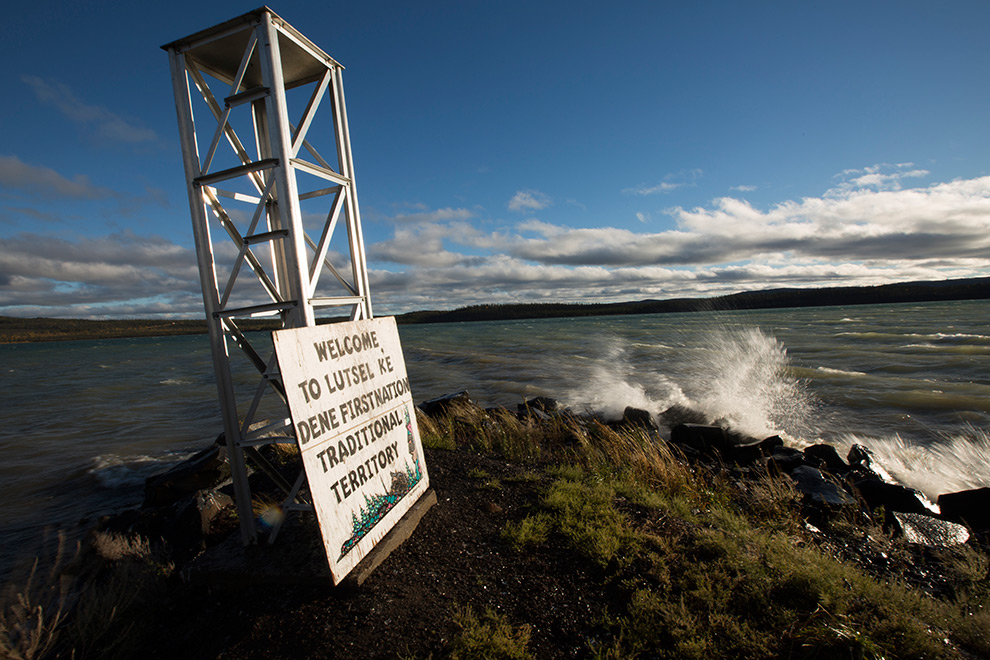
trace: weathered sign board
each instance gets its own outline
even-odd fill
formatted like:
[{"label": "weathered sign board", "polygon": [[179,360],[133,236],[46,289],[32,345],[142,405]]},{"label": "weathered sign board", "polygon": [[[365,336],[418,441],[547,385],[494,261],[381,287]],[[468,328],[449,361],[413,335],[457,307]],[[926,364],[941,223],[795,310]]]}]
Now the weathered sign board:
[{"label": "weathered sign board", "polygon": [[403,516],[428,489],[428,476],[397,328],[393,316],[373,319],[275,331],[275,349],[290,411],[334,583],[339,583]]}]

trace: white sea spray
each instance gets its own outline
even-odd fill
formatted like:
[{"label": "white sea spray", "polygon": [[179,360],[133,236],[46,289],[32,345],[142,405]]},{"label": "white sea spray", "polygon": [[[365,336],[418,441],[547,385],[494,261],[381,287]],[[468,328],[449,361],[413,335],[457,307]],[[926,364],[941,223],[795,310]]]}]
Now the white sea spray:
[{"label": "white sea spray", "polygon": [[838,449],[844,454],[853,443],[861,444],[870,449],[883,476],[889,475],[889,479],[920,491],[930,502],[935,502],[940,494],[990,486],[990,430],[971,427],[963,432],[938,434],[925,444],[903,438],[897,434],[878,437],[871,437],[849,434],[836,443]]},{"label": "white sea spray", "polygon": [[692,355],[689,371],[691,387],[686,390],[698,409],[712,420],[724,421],[727,426],[754,437],[763,437],[775,434],[799,435],[805,432],[810,404],[810,399],[799,380],[789,375],[787,351],[781,342],[757,327],[723,329],[713,332],[704,344],[702,350]]},{"label": "white sea spray", "polygon": [[675,347],[658,343],[652,352],[641,342],[636,343],[636,358],[628,341],[614,335],[598,343],[602,348],[578,386],[565,393],[564,400],[574,408],[591,410],[611,419],[620,418],[626,406],[644,409],[655,415],[676,404],[700,412],[711,422],[723,423],[737,431],[759,437],[776,434],[795,435],[806,432],[811,400],[799,380],[790,373],[786,350],[781,343],[758,328],[717,329]]}]

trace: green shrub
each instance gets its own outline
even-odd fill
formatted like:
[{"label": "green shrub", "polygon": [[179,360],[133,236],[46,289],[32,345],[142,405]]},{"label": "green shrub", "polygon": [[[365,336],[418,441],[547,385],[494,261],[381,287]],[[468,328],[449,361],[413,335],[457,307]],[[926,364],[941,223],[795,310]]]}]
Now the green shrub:
[{"label": "green shrub", "polygon": [[513,550],[519,552],[529,547],[540,545],[548,539],[552,526],[552,522],[549,516],[545,514],[529,515],[517,522],[509,521],[502,532],[502,539],[507,542]]},{"label": "green shrub", "polygon": [[628,559],[637,543],[636,536],[624,517],[614,506],[615,491],[610,485],[603,483],[589,483],[560,478],[553,484],[544,498],[544,506],[552,513],[556,529],[568,539],[577,551],[603,567],[618,559]]},{"label": "green shrub", "polygon": [[450,656],[451,660],[529,660],[532,656],[527,649],[531,634],[530,626],[526,624],[514,627],[502,616],[489,609],[479,618],[469,606],[454,611],[453,619],[459,630],[451,645]]}]

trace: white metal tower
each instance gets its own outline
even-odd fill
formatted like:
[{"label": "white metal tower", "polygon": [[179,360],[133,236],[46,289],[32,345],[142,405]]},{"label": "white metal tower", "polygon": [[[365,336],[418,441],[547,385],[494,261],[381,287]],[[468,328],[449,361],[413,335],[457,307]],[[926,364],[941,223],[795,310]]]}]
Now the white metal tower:
[{"label": "white metal tower", "polygon": [[[272,476],[286,492],[284,509],[309,509],[299,494],[306,478],[302,470],[293,484],[281,478],[256,449],[260,444],[295,442],[275,357],[267,338],[252,341],[238,325],[239,320],[264,316],[279,317],[283,329],[316,325],[316,309],[338,307],[353,320],[372,318],[365,256],[342,82],[342,66],[266,6],[163,46],[169,55],[187,187],[205,309],[243,542],[257,541],[246,459]],[[260,382],[246,389],[233,378],[230,347],[239,347],[261,374]],[[280,417],[258,429],[255,418],[265,396],[281,398]]]}]

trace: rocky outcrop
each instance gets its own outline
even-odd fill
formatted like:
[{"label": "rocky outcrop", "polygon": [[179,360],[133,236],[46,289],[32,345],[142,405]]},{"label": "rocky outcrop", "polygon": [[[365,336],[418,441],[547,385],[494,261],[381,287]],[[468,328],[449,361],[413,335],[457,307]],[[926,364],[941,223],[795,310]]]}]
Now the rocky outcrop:
[{"label": "rocky outcrop", "polygon": [[[767,474],[789,479],[800,494],[807,519],[815,524],[825,524],[840,511],[856,511],[883,524],[886,529],[899,534],[912,543],[941,546],[964,542],[968,535],[959,523],[977,531],[990,528],[990,488],[944,495],[938,500],[943,510],[941,517],[911,488],[884,480],[871,468],[874,460],[871,450],[861,444],[853,445],[844,459],[833,445],[818,443],[802,449],[785,445],[781,437],[755,438],[723,425],[714,424],[703,414],[684,405],[676,404],[656,414],[634,407],[626,407],[620,420],[597,420],[616,428],[635,426],[654,434],[659,442],[668,442],[689,461],[702,461],[716,468],[722,466],[738,475]],[[519,405],[516,414],[540,422],[567,415],[580,423],[596,418],[576,416],[550,397],[537,397]],[[443,414],[452,401],[471,402],[467,392],[460,392],[420,404],[420,409],[432,416]],[[669,437],[663,438],[664,428],[669,428]]]},{"label": "rocky outcrop", "polygon": [[218,486],[230,477],[226,446],[217,442],[167,471],[149,477],[145,484],[144,508],[168,505],[198,491]]},{"label": "rocky outcrop", "polygon": [[990,536],[990,488],[985,487],[965,491],[943,494],[938,497],[937,501],[943,518],[947,520],[965,524],[975,531],[979,532],[984,535]]},{"label": "rocky outcrop", "polygon": [[469,405],[473,403],[466,391],[462,391],[455,393],[446,395],[429,400],[418,404],[418,408],[425,414],[431,417],[435,417],[444,414],[454,405]]}]

